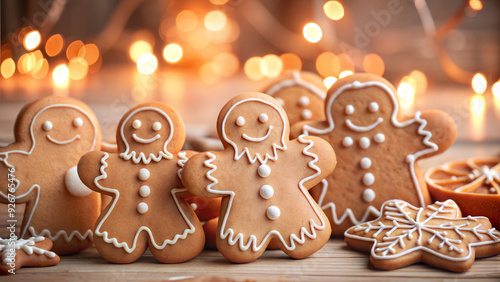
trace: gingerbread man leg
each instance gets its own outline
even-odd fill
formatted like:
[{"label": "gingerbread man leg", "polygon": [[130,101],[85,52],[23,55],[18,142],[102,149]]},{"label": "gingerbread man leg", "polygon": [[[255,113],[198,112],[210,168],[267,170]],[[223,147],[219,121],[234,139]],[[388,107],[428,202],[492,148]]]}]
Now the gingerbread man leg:
[{"label": "gingerbread man leg", "polygon": [[[263,254],[266,249],[267,248],[263,247],[255,251],[251,247],[244,251],[239,246],[240,241],[233,245],[229,244],[228,240],[226,239],[223,240],[217,237],[217,247],[219,251],[224,257],[229,258],[232,262],[239,263],[247,263],[257,259]],[[268,244],[265,242],[264,246]]]},{"label": "gingerbread man leg", "polygon": [[96,248],[100,255],[106,260],[113,263],[130,263],[135,261],[143,255],[146,250],[147,246],[147,232],[142,232],[137,238],[136,246],[129,253],[124,247],[116,247],[113,243],[109,243],[105,241],[102,237],[94,235],[93,240]]},{"label": "gingerbread man leg", "polygon": [[174,244],[170,244],[161,249],[157,248],[150,242],[149,243],[150,250],[155,258],[164,263],[178,263],[186,261],[196,257],[184,250],[189,249],[197,249],[199,254],[202,251],[205,243],[205,237],[203,232],[195,232],[184,239],[180,239]]}]

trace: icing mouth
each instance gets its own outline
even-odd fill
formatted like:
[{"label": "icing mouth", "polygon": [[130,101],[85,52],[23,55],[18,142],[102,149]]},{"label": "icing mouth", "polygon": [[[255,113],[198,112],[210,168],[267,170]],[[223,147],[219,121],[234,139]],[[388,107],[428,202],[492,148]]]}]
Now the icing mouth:
[{"label": "icing mouth", "polygon": [[53,143],[61,145],[63,145],[71,143],[78,139],[80,139],[80,135],[77,135],[70,139],[65,141],[59,141],[53,138],[49,135],[46,135],[47,139]]},{"label": "icing mouth", "polygon": [[367,126],[359,126],[354,124],[349,120],[351,119],[346,119],[345,124],[346,122],[347,127],[354,131],[363,132],[371,131],[383,121],[383,118],[379,117],[375,122]]},{"label": "icing mouth", "polygon": [[242,138],[243,138],[248,141],[255,142],[259,142],[263,141],[269,137],[271,132],[273,128],[274,127],[270,126],[269,127],[265,136],[261,137],[251,137],[245,134],[242,134]]},{"label": "icing mouth", "polygon": [[148,139],[144,139],[139,137],[134,133],[135,134],[132,134],[133,139],[137,142],[145,144],[151,143],[155,141],[160,138],[160,134],[158,134],[153,137]]}]

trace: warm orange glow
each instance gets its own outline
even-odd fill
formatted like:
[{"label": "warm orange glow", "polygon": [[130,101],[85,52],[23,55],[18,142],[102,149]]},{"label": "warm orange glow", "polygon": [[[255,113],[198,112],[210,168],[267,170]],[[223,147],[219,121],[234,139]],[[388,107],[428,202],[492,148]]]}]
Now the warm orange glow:
[{"label": "warm orange glow", "polygon": [[486,79],[484,75],[480,73],[476,73],[473,78],[471,84],[474,91],[478,94],[482,94],[486,91],[487,87],[487,83]]},{"label": "warm orange glow", "polygon": [[473,140],[478,141],[483,140],[485,136],[485,114],[486,104],[484,95],[476,94],[471,97],[469,106],[471,115],[470,114],[471,122],[471,133],[470,135]]},{"label": "warm orange glow", "polygon": [[332,76],[330,76],[326,77],[323,81],[323,85],[324,83],[325,87],[329,89],[338,79]]},{"label": "warm orange glow", "polygon": [[14,60],[12,58],[8,58],[1,63],[0,70],[1,75],[5,78],[9,78],[15,73],[16,67]]},{"label": "warm orange glow", "polygon": [[495,82],[492,87],[492,92],[495,98],[500,99],[500,80],[496,82]]},{"label": "warm orange glow", "polygon": [[223,77],[224,76],[228,77],[234,74],[238,71],[240,64],[239,60],[238,60],[237,56],[232,53],[220,53],[214,58],[213,62],[219,67],[220,73]]},{"label": "warm orange glow", "polygon": [[[340,54],[337,56],[338,62],[338,63],[340,66],[339,70],[346,70],[350,71],[354,73],[355,69],[354,62],[353,62],[351,57],[346,54]],[[333,75],[337,76],[338,75],[340,79],[340,74],[337,73]]]},{"label": "warm orange glow", "polygon": [[70,79],[75,80],[80,80],[84,78],[87,75],[88,71],[88,66],[87,62],[83,59],[76,57],[71,60],[68,65],[69,75]]},{"label": "warm orange glow", "polygon": [[170,63],[175,63],[179,62],[183,55],[183,50],[181,46],[175,43],[171,43],[171,44],[166,45],[163,51],[163,56],[166,61]]},{"label": "warm orange glow", "polygon": [[336,55],[330,52],[323,52],[317,57],[316,62],[316,68],[319,74],[324,77],[333,76],[337,76],[340,72],[340,63]]},{"label": "warm orange glow", "polygon": [[153,54],[148,53],[140,56],[137,61],[137,68],[140,73],[145,74],[151,74],[155,72],[157,68],[158,64],[158,62],[156,58]]},{"label": "warm orange glow", "polygon": [[45,46],[45,50],[48,56],[52,57],[57,55],[61,52],[64,45],[64,41],[62,36],[60,34],[56,34],[54,35],[53,35],[46,41]]},{"label": "warm orange glow", "polygon": [[25,37],[23,42],[25,49],[29,51],[33,50],[38,47],[41,41],[41,35],[39,31],[35,30],[28,32]]},{"label": "warm orange glow", "polygon": [[427,81],[426,75],[422,72],[418,70],[414,70],[410,73],[409,77],[413,79],[414,80],[416,84],[415,86],[416,94],[419,95],[425,93],[425,90],[426,92],[428,82]]},{"label": "warm orange glow", "polygon": [[10,44],[9,43],[5,43],[7,44],[3,44],[0,48],[1,48],[0,54],[0,58],[2,61],[8,58],[12,58],[12,48]]},{"label": "warm orange glow", "polygon": [[206,28],[211,31],[218,31],[223,29],[226,24],[227,20],[226,16],[223,12],[219,11],[212,11],[208,13],[207,13],[204,19],[204,23]]},{"label": "warm orange glow", "polygon": [[328,1],[328,2],[324,4],[323,9],[328,18],[329,18],[336,21],[342,19],[344,15],[344,9],[342,5],[342,4],[337,1]]},{"label": "warm orange glow", "polygon": [[78,55],[80,50],[84,45],[82,41],[80,40],[76,40],[78,41],[73,41],[73,42],[69,44],[66,50],[66,56],[69,61],[74,58],[79,56]]},{"label": "warm orange glow", "polygon": [[413,99],[415,94],[415,91],[412,85],[408,82],[401,82],[399,86],[398,85],[397,93],[400,98],[407,101]]},{"label": "warm orange glow", "polygon": [[263,74],[261,72],[260,63],[263,59],[259,57],[251,57],[245,62],[244,67],[244,71],[247,77],[253,80],[259,80],[263,78]]},{"label": "warm orange glow", "polygon": [[131,58],[134,62],[137,62],[140,56],[152,52],[152,48],[150,44],[148,42],[141,40],[134,42],[131,46],[129,50],[129,54]]},{"label": "warm orange glow", "polygon": [[221,5],[225,4],[230,0],[210,0],[211,3],[215,5]]},{"label": "warm orange glow", "polygon": [[102,56],[99,56],[96,62],[93,64],[89,66],[89,72],[90,74],[95,73],[101,68],[102,64]]},{"label": "warm orange glow", "polygon": [[482,1],[480,0],[469,0],[469,5],[473,10],[477,11],[482,10],[483,6]]},{"label": "warm orange glow", "polygon": [[68,81],[69,76],[69,72],[68,67],[64,64],[62,64],[55,67],[52,73],[52,77],[55,84],[60,85],[66,84]]},{"label": "warm orange glow", "polygon": [[44,58],[42,53],[40,50],[36,50],[35,52],[30,53],[30,57],[31,63],[32,66],[30,70],[30,74],[33,75],[40,71],[40,70],[42,67]]},{"label": "warm orange glow", "polygon": [[47,59],[43,58],[41,61],[41,65],[37,72],[33,73],[32,76],[36,79],[42,79],[46,77],[48,73],[49,69],[49,65]]},{"label": "warm orange glow", "polygon": [[273,54],[269,54],[269,55],[264,56],[260,62],[260,69],[262,74],[267,77],[276,77],[281,73],[283,69],[283,65],[281,60],[278,56]]},{"label": "warm orange glow", "polygon": [[353,74],[353,71],[347,70],[342,71],[339,75],[339,79],[346,77]]},{"label": "warm orange glow", "polygon": [[196,49],[200,50],[206,48],[210,42],[209,37],[208,39],[206,30],[202,29],[196,29],[191,32],[189,32],[188,37],[188,41],[191,46]]},{"label": "warm orange glow", "polygon": [[310,42],[312,43],[316,43],[320,41],[322,37],[322,31],[320,27],[315,23],[308,23],[304,26],[303,30],[303,34],[305,39]]},{"label": "warm orange glow", "polygon": [[215,83],[219,80],[220,76],[220,70],[219,66],[212,62],[204,64],[200,67],[199,73],[201,80],[206,83],[211,84]]},{"label": "warm orange glow", "polygon": [[91,65],[95,63],[98,59],[100,55],[99,49],[98,48],[95,44],[91,43],[92,44],[87,44],[81,47],[78,53],[78,57],[82,59],[84,59],[87,64],[87,65]]},{"label": "warm orange glow", "polygon": [[285,53],[279,56],[282,62],[283,66],[283,70],[301,70],[302,68],[302,62],[299,56],[295,54],[291,53]]},{"label": "warm orange glow", "polygon": [[176,20],[176,24],[177,28],[183,31],[190,31],[196,28],[196,27],[198,23],[198,19],[195,13],[189,10],[183,10],[177,15]]},{"label": "warm orange glow", "polygon": [[383,60],[379,55],[371,53],[366,55],[363,60],[363,67],[365,72],[374,74],[380,76],[384,75],[385,69],[385,65]]},{"label": "warm orange glow", "polygon": [[31,70],[35,65],[36,61],[36,57],[32,54],[34,53],[26,53],[22,55],[21,56],[17,62],[17,66],[19,73],[24,74],[25,74],[31,71]]}]

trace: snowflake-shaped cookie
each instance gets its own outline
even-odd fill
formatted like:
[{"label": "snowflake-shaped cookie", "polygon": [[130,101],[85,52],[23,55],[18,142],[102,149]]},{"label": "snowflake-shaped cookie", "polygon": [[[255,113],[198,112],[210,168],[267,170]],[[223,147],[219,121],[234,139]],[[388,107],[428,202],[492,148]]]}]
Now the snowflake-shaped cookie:
[{"label": "snowflake-shaped cookie", "polygon": [[500,232],[494,229],[488,219],[484,217],[469,217],[461,218],[460,210],[454,201],[437,202],[424,208],[415,207],[401,200],[389,200],[383,204],[382,214],[378,219],[352,227],[345,232],[345,241],[350,247],[366,251],[371,250],[371,262],[375,267],[388,270],[402,267],[419,262],[424,262],[433,266],[457,272],[467,271],[471,267],[475,257],[483,257],[500,253]]}]

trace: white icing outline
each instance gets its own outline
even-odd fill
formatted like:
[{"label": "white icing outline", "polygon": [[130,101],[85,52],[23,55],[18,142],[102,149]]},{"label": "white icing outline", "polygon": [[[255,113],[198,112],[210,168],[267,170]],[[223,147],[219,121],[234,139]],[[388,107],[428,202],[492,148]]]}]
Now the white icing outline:
[{"label": "white icing outline", "polygon": [[43,229],[42,231],[37,234],[32,226],[31,225],[28,229],[29,233],[33,236],[41,236],[46,237],[53,241],[59,240],[58,239],[62,236],[65,242],[70,242],[75,236],[78,240],[83,241],[89,239],[91,242],[93,233],[91,229],[87,229],[83,235],[79,230],[74,230],[68,235],[66,231],[62,230],[58,231],[55,235],[52,235],[51,231],[47,229]]},{"label": "white icing outline", "polygon": [[70,139],[65,141],[59,141],[53,138],[49,135],[47,133],[46,138],[51,142],[60,145],[64,145],[69,144],[75,141],[76,140],[81,138],[81,136],[79,135],[77,135]]},{"label": "white icing outline", "polygon": [[[158,163],[162,158],[171,159],[173,158],[172,154],[167,150],[167,146],[173,137],[174,129],[173,124],[169,116],[163,111],[155,107],[142,107],[135,110],[126,117],[123,122],[120,129],[120,135],[122,140],[126,147],[125,152],[120,153],[119,156],[124,159],[128,160],[132,159],[133,162],[137,164],[142,161],[145,164],[149,164],[153,160]],[[151,152],[147,158],[144,153],[145,152],[140,152],[138,156],[135,150],[131,151],[127,140],[124,135],[124,128],[129,119],[137,113],[141,111],[145,111],[150,110],[158,112],[161,115],[168,121],[170,129],[170,134],[164,144],[162,151],[159,151],[158,156],[156,156]]]},{"label": "white icing outline", "polygon": [[[397,115],[399,107],[396,97],[390,88],[383,83],[376,81],[362,82],[356,81],[351,84],[346,84],[342,86],[333,93],[328,100],[325,108],[327,117],[328,127],[322,129],[313,127],[305,124],[302,129],[304,135],[308,135],[311,133],[319,135],[322,135],[330,133],[334,131],[335,126],[331,109],[336,98],[346,90],[357,89],[374,86],[380,88],[386,92],[392,101],[394,108],[391,118],[392,125],[396,127],[401,128],[408,126],[414,123],[420,123],[417,132],[419,135],[424,136],[422,143],[429,147],[406,156],[406,160],[409,166],[411,177],[413,183],[419,200],[420,206],[425,206],[425,202],[417,178],[414,165],[416,160],[422,156],[428,154],[438,151],[438,145],[429,141],[432,136],[431,132],[424,129],[427,124],[427,120],[420,118],[421,114],[418,110],[415,114],[415,117],[404,122],[397,121]],[[335,204],[332,202],[327,204],[332,208],[334,222],[338,224],[342,223],[348,216],[354,224],[360,223],[353,214],[351,209],[347,208],[338,221],[336,213]],[[362,218],[362,222],[365,221],[368,216],[376,210],[379,215],[380,213],[377,209],[372,206],[370,206],[365,212]]]},{"label": "white icing outline", "polygon": [[257,142],[255,143],[261,142],[267,139],[270,135],[272,131],[273,127],[274,126],[269,126],[267,131],[266,135],[265,135],[261,137],[251,137],[245,134],[242,134],[242,138],[248,141],[253,142]]},{"label": "white icing outline", "polygon": [[[129,247],[128,243],[124,242],[119,242],[117,238],[108,238],[108,231],[100,231],[101,227],[113,210],[120,196],[120,192],[116,189],[105,187],[99,184],[99,180],[107,179],[107,174],[105,170],[108,166],[106,161],[109,157],[109,153],[105,153],[101,160],[100,175],[94,179],[94,184],[103,191],[114,194],[113,200],[109,206],[111,206],[96,227],[95,231],[95,235],[100,236],[107,243],[112,243],[115,247],[124,249],[127,253],[131,253],[135,250],[138,238],[142,231],[146,231],[149,235],[150,243],[158,250],[162,250],[168,245],[173,245],[180,239],[185,239],[188,234],[192,234],[196,231],[194,225],[190,222],[179,203],[176,194],[184,192],[188,190],[184,188],[173,188],[171,191],[172,196],[177,208],[184,219],[189,228],[184,230],[183,234],[176,234],[172,240],[166,238],[161,245],[157,244],[150,229],[146,226],[141,226],[136,233],[133,242],[132,247]],[[148,243],[149,247],[151,248],[150,244]]]},{"label": "white icing outline", "polygon": [[[27,223],[21,231],[21,233],[20,237],[24,239],[25,234],[27,231],[32,218],[38,204],[40,196],[40,186],[37,184],[35,184],[25,193],[19,196],[15,196],[14,199],[20,199],[25,197],[29,194],[35,189],[36,189],[36,198],[31,212],[28,217]],[[8,200],[8,196],[4,194],[0,191],[0,196]]]},{"label": "white icing outline", "polygon": [[244,234],[240,233],[235,235],[234,229],[226,227],[227,222],[232,206],[235,195],[235,191],[222,191],[211,188],[218,184],[218,180],[211,175],[218,169],[216,165],[212,164],[216,159],[215,155],[209,152],[205,153],[209,160],[204,161],[204,166],[210,169],[206,174],[206,178],[212,182],[205,188],[208,192],[229,197],[227,208],[223,216],[219,235],[222,240],[228,239],[228,244],[233,245],[238,244],[239,250],[246,251],[251,247],[252,251],[258,251],[263,247],[265,242],[271,237],[279,239],[285,248],[289,251],[293,251],[296,247],[295,242],[301,244],[305,243],[306,237],[313,239],[317,238],[316,230],[324,230],[326,224],[321,215],[316,208],[313,200],[309,195],[308,190],[304,188],[303,184],[307,181],[321,175],[321,169],[314,164],[319,160],[318,156],[308,151],[314,144],[312,140],[306,140],[301,134],[297,139],[300,143],[308,145],[301,151],[304,155],[314,158],[308,162],[308,167],[317,172],[299,181],[299,189],[321,222],[319,226],[312,218],[309,222],[310,232],[304,227],[300,227],[300,236],[293,234],[290,235],[290,244],[289,246],[278,230],[271,230],[264,237],[259,245],[256,244],[258,239],[254,234],[250,235],[247,243],[244,242]]},{"label": "white icing outline", "polygon": [[[484,230],[480,229],[476,229],[482,225],[478,225],[473,231],[479,240],[486,235],[494,240],[488,241],[483,241],[468,243],[468,255],[464,257],[453,257],[445,255],[432,249],[426,247],[422,244],[418,246],[414,247],[395,255],[389,255],[382,253],[382,255],[378,255],[374,252],[377,250],[377,239],[364,237],[347,233],[354,228],[357,232],[365,227],[354,226],[345,231],[344,236],[358,240],[374,242],[370,252],[372,257],[376,259],[385,260],[399,258],[410,253],[421,250],[425,251],[445,260],[460,262],[469,260],[472,255],[472,247],[500,243],[500,233],[494,228]],[[385,214],[387,218],[396,216],[398,211],[402,213],[401,215],[410,222],[414,221],[405,212],[400,209],[400,204],[411,209],[418,211],[416,217],[417,221],[420,217],[420,213],[424,210],[424,207],[417,208],[402,200],[388,200],[382,204],[382,211],[385,207],[386,211]],[[436,202],[440,207],[436,208],[432,205],[426,206],[435,212],[429,215],[427,219],[422,222],[415,223],[414,228],[425,228],[425,223],[434,218],[443,219],[457,219],[461,219],[465,218],[452,218],[441,216],[436,216],[441,212],[446,213],[450,213],[441,209],[448,207],[453,207],[455,211],[459,208],[453,200],[447,200],[444,202]],[[442,224],[435,226],[444,229],[453,229],[459,227]],[[406,227],[403,222],[398,223],[396,219],[392,222],[397,226],[391,226],[393,228]],[[380,220],[382,216],[373,221],[367,222],[366,230],[372,227],[371,223]],[[489,221],[486,217],[478,216],[477,217],[467,216],[466,219],[486,219]],[[381,229],[375,233],[382,232],[383,228],[391,228],[390,226],[376,226]],[[401,234],[411,239],[411,230],[407,233]],[[455,251],[461,253],[465,250],[457,248],[453,245]],[[396,242],[404,245],[403,239]],[[418,234],[420,240],[421,232],[419,229]],[[447,201],[453,203],[447,205]],[[457,240],[461,243],[461,239]],[[392,244],[392,240],[388,242]]]},{"label": "white icing outline", "polygon": [[381,123],[383,122],[383,118],[381,117],[379,117],[375,122],[367,126],[359,126],[352,123],[350,119],[346,119],[345,122],[346,126],[350,129],[357,132],[367,132],[372,130]]},{"label": "white icing outline", "polygon": [[[17,250],[22,250],[28,255],[32,255],[33,253],[41,255],[44,255],[49,258],[56,258],[56,253],[34,246],[37,243],[45,240],[45,238],[40,236],[36,237],[31,237],[27,239],[17,239],[13,240],[9,238],[7,239],[0,238],[0,250],[2,253],[2,259],[0,263],[4,265],[14,262],[17,255]],[[11,251],[14,250],[14,252]]]},{"label": "white icing outline", "polygon": [[[285,128],[287,124],[287,119],[280,109],[277,106],[270,102],[262,99],[256,98],[247,98],[236,103],[229,109],[223,119],[221,127],[222,127],[221,133],[224,140],[234,148],[235,153],[234,160],[239,160],[242,156],[246,154],[249,161],[253,164],[258,160],[262,164],[266,163],[269,159],[274,161],[278,159],[276,150],[278,149],[284,151],[287,149],[285,142]],[[237,144],[229,139],[226,134],[225,127],[228,117],[234,108],[241,104],[245,103],[247,102],[259,102],[270,106],[275,109],[278,113],[280,115],[283,127],[282,132],[281,141],[282,145],[280,146],[274,143],[272,144],[273,152],[273,156],[269,156],[266,152],[264,160],[257,151],[254,158],[251,157],[251,154],[247,146],[240,154],[239,152]]]},{"label": "white icing outline", "polygon": [[325,99],[326,94],[321,89],[314,85],[303,80],[300,76],[300,72],[298,71],[293,71],[292,74],[292,79],[284,80],[276,84],[266,91],[266,93],[272,96],[277,92],[282,89],[288,87],[290,87],[296,85],[302,86],[314,94],[321,99]]},{"label": "white icing outline", "polygon": [[177,155],[179,159],[177,163],[177,164],[180,168],[177,173],[179,178],[180,180],[181,178],[182,172],[182,168],[183,170],[185,164],[188,160],[187,153],[185,152],[179,152]]},{"label": "white icing outline", "polygon": [[158,134],[151,138],[147,139],[142,138],[137,136],[136,133],[133,133],[132,136],[135,141],[139,143],[147,144],[151,143],[155,141],[161,137],[160,134]]}]

